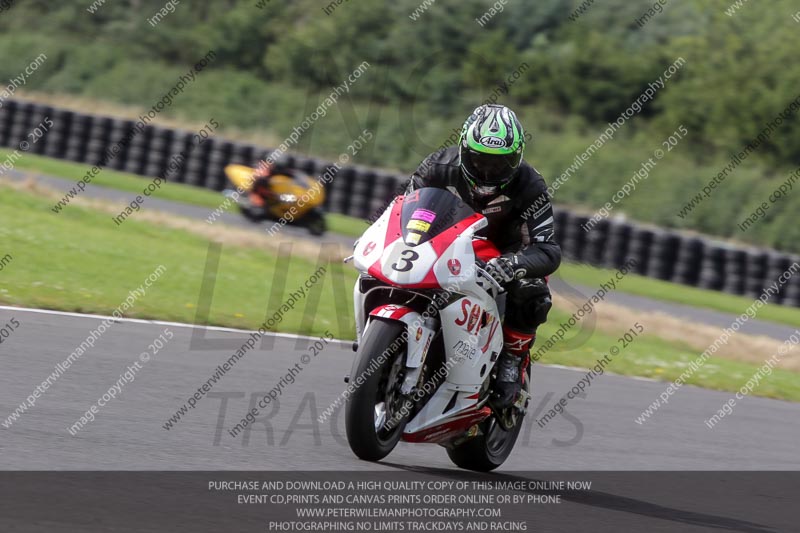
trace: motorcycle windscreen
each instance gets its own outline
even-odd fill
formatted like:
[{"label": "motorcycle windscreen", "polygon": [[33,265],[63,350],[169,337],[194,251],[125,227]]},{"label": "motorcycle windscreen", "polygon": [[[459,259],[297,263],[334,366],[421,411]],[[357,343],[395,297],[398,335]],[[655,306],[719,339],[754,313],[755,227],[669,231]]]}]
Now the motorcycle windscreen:
[{"label": "motorcycle windscreen", "polygon": [[448,190],[436,188],[421,188],[411,193],[404,198],[401,214],[401,226],[403,239],[405,243],[412,246],[426,242],[450,228],[457,223],[473,215],[474,211],[457,196]]}]

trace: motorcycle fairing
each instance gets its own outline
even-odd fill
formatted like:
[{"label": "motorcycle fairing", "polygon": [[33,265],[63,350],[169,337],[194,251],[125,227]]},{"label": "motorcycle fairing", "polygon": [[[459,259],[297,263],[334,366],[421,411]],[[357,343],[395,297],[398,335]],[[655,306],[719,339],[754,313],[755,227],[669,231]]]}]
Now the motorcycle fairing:
[{"label": "motorcycle fairing", "polygon": [[450,304],[440,312],[441,325],[444,339],[447,375],[440,387],[404,429],[403,439],[414,442],[440,442],[448,440],[460,431],[462,433],[490,414],[490,409],[479,407],[479,392],[483,383],[487,378],[502,347],[502,330],[496,302],[485,293],[487,297],[478,299],[465,296]]},{"label": "motorcycle fairing", "polygon": [[410,394],[417,383],[422,366],[434,335],[435,331],[425,325],[421,314],[406,306],[388,304],[379,306],[369,313],[371,317],[376,317],[403,322],[406,326],[407,355],[405,365],[408,370],[401,390],[403,394]]},{"label": "motorcycle fairing", "polygon": [[[445,442],[459,436],[491,414],[491,410],[480,403],[480,392],[502,347],[502,328],[497,304],[492,296],[477,282],[473,241],[474,234],[488,223],[484,216],[474,213],[422,242],[409,242],[408,236],[414,234],[401,228],[401,214],[405,197],[398,197],[358,241],[354,250],[354,263],[357,269],[391,286],[410,289],[442,288],[460,296],[439,312],[443,335],[446,375],[438,388],[423,407],[404,427],[403,439],[412,442]],[[366,314],[405,322],[408,329],[417,312],[403,306],[380,306],[376,310],[364,309],[364,297],[357,282],[354,292],[357,328],[359,340],[368,325]],[[416,365],[418,347],[410,344],[408,359]],[[415,331],[406,330],[409,340],[416,339]],[[423,340],[436,332],[424,330]],[[407,378],[403,385],[404,392],[409,391]],[[411,261],[413,265],[406,269],[405,261]],[[425,226],[413,225],[413,230]],[[494,248],[488,254],[496,255]]]},{"label": "motorcycle fairing", "polygon": [[[408,288],[446,288],[468,284],[470,291],[481,290],[474,282],[474,273],[475,255],[472,249],[472,236],[489,222],[481,215],[476,213],[460,221],[429,240],[420,244],[410,243],[403,240],[403,232],[400,224],[404,197],[397,197],[373,226],[368,229],[357,243],[354,252],[354,263],[357,269],[391,285]],[[452,259],[458,261],[458,271],[450,267]]]}]

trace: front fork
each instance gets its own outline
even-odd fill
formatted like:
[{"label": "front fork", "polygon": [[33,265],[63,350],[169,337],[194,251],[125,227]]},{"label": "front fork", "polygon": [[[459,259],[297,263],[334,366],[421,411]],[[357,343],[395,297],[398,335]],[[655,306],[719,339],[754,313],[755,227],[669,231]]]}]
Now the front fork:
[{"label": "front fork", "polygon": [[383,304],[373,309],[367,314],[364,304],[364,294],[360,289],[360,285],[357,281],[354,287],[354,307],[357,339],[354,350],[360,342],[369,323],[368,318],[375,317],[402,322],[405,326],[404,333],[407,343],[406,374],[401,389],[402,394],[409,396],[420,383],[425,361],[436,332],[441,328],[438,318],[432,317],[423,318],[421,314],[406,305]]}]

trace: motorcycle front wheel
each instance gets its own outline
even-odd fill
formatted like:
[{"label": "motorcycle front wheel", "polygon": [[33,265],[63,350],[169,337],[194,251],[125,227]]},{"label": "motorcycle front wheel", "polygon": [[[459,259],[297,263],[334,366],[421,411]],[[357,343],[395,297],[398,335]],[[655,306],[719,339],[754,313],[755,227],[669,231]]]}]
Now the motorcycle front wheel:
[{"label": "motorcycle front wheel", "polygon": [[373,322],[368,327],[358,349],[349,382],[355,389],[345,404],[345,420],[347,439],[354,454],[362,460],[377,461],[388,455],[400,440],[407,420],[407,415],[403,416],[401,408],[404,401],[399,393],[404,365],[405,342],[402,336],[405,324],[373,318]]},{"label": "motorcycle front wheel", "polygon": [[263,209],[258,210],[254,208],[244,205],[239,204],[239,209],[244,218],[253,223],[258,223],[266,218],[263,213]]}]

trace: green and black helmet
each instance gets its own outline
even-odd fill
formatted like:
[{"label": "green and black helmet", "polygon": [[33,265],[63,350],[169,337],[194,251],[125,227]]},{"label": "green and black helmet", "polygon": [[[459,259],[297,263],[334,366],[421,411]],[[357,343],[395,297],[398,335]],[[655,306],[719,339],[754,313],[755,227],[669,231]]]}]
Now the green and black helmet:
[{"label": "green and black helmet", "polygon": [[512,181],[521,163],[525,141],[523,129],[514,112],[502,105],[486,104],[475,109],[464,124],[460,139],[460,165],[473,192],[481,196],[496,194]]}]

